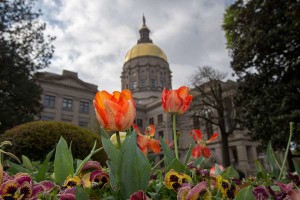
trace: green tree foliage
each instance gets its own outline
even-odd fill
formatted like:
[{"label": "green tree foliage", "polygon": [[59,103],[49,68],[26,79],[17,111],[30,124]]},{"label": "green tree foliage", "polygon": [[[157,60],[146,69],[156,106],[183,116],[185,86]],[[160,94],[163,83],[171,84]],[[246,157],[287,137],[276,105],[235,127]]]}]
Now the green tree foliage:
[{"label": "green tree foliage", "polygon": [[[7,151],[11,152],[20,158],[23,154],[33,160],[44,160],[48,152],[55,148],[55,146],[58,142],[61,136],[70,144],[73,156],[78,159],[84,159],[90,152],[93,147],[95,140],[97,140],[97,148],[102,147],[101,139],[100,135],[92,132],[87,129],[67,123],[62,122],[46,121],[39,121],[35,122],[31,122],[19,125],[11,129],[6,131],[4,134],[0,135],[0,141],[11,141],[13,145],[8,147]],[[104,151],[100,151],[92,157],[103,165],[105,165],[107,157]]]},{"label": "green tree foliage", "polygon": [[0,2],[0,106],[0,133],[18,124],[33,120],[34,116],[40,113],[42,107],[40,103],[41,88],[36,84],[32,74],[37,70],[48,66],[54,50],[54,47],[50,44],[54,38],[46,37],[43,32],[45,29],[45,24],[39,20],[41,13],[40,11],[34,11],[34,1],[18,0],[5,0]]},{"label": "green tree foliage", "polygon": [[232,58],[231,65],[238,78],[239,86],[237,104],[243,108],[245,126],[250,130],[254,139],[261,139],[265,145],[267,141],[272,140],[272,144],[277,148],[285,147],[288,136],[289,121],[300,122],[300,27],[300,3],[296,0],[251,0],[247,1],[239,0],[228,7],[224,16],[224,22],[223,27],[226,33],[228,49]]}]

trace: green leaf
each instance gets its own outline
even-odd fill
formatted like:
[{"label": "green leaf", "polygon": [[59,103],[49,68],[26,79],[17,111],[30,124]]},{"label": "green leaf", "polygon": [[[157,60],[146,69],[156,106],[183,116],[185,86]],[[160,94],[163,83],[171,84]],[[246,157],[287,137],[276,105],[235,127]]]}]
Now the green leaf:
[{"label": "green leaf", "polygon": [[54,152],[54,149],[47,154],[45,159],[37,174],[35,178],[36,181],[38,182],[42,181],[46,179],[46,175],[50,167],[50,162],[49,162]]},{"label": "green leaf", "polygon": [[239,191],[238,195],[236,196],[235,200],[256,200],[255,196],[253,194],[252,189],[253,191],[253,186],[250,186],[246,187]]},{"label": "green leaf", "polygon": [[26,169],[31,170],[33,170],[33,167],[31,162],[29,158],[24,155],[22,155],[22,163]]},{"label": "green leaf", "polygon": [[124,199],[128,199],[132,193],[137,192],[135,191],[141,190],[146,191],[148,184],[150,176],[151,166],[148,160],[138,147],[136,143],[137,135],[136,133],[131,133],[133,134],[128,135],[122,145],[120,150],[118,167],[117,174],[117,179],[119,180],[120,190],[121,197]]},{"label": "green leaf", "polygon": [[73,159],[72,155],[69,150],[68,147],[67,143],[63,137],[61,137],[56,147],[55,157],[54,162],[54,173],[55,183],[60,184],[62,184],[69,175],[73,176],[74,172]]},{"label": "green leaf", "polygon": [[15,174],[19,172],[30,173],[30,171],[22,166],[18,164],[16,164],[10,161],[7,161],[9,165],[9,170],[7,171],[13,174]]},{"label": "green leaf", "polygon": [[110,139],[107,133],[104,129],[100,128],[102,144],[108,157],[113,163],[117,163],[118,161],[118,157],[119,151],[113,144],[110,140]]},{"label": "green leaf", "polygon": [[280,173],[280,166],[277,159],[276,158],[275,154],[271,145],[271,142],[269,142],[266,153],[266,158],[269,163],[271,170],[272,175],[277,179]]},{"label": "green leaf", "polygon": [[168,167],[167,165],[166,172],[168,172],[172,169],[176,171],[177,172],[181,173],[185,173],[187,170],[186,166],[180,162],[177,158],[174,158],[170,165]]},{"label": "green leaf", "polygon": [[167,144],[165,140],[164,139],[160,137],[159,139],[161,144],[162,150],[163,148],[164,156],[164,163],[165,167],[170,165],[173,160],[175,157],[174,153]]},{"label": "green leaf", "polygon": [[107,155],[110,160],[111,161],[107,161],[107,163],[109,167],[110,184],[111,184],[112,188],[116,188],[118,184],[117,173],[117,168],[119,160],[119,151],[113,144],[110,140],[110,139],[107,133],[104,129],[100,128],[100,129],[102,144]]},{"label": "green leaf", "polygon": [[194,166],[196,166],[200,165],[200,168],[204,168],[204,164],[206,159],[204,159],[206,158],[202,156],[198,158],[197,158],[194,163]]},{"label": "green leaf", "polygon": [[239,174],[238,174],[237,170],[236,170],[231,166],[230,166],[224,170],[222,174],[222,176],[226,178],[226,179],[239,178]]},{"label": "green leaf", "polygon": [[192,144],[190,144],[189,149],[186,155],[184,165],[187,165],[189,160],[192,153],[192,151],[194,147],[194,145]]},{"label": "green leaf", "polygon": [[222,174],[223,172],[217,163],[216,165],[215,163],[215,175],[217,176]]},{"label": "green leaf", "polygon": [[260,179],[266,179],[268,177],[267,174],[267,173],[265,169],[259,160],[256,160],[255,163],[256,163],[257,173],[257,178]]},{"label": "green leaf", "polygon": [[76,200],[90,200],[90,197],[89,196],[86,192],[82,187],[78,187],[77,185],[76,190],[76,194],[75,192]]}]

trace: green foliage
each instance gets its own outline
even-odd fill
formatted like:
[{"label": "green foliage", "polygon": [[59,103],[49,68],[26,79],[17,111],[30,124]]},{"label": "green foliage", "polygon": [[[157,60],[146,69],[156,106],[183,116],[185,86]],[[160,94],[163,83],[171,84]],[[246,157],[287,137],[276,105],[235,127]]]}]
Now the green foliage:
[{"label": "green foliage", "polygon": [[280,165],[278,160],[279,160],[276,156],[272,147],[271,143],[269,142],[266,153],[266,158],[270,166],[271,172],[272,175],[277,179],[280,173]]},{"label": "green foliage", "polygon": [[151,166],[148,160],[145,156],[136,145],[137,134],[134,133],[127,136],[121,147],[119,157],[117,175],[119,179],[120,189],[120,193],[123,199],[129,199],[130,195],[139,190],[146,191],[150,177]]},{"label": "green foliage", "polygon": [[54,150],[53,150],[49,152],[46,157],[44,161],[40,167],[35,177],[35,179],[38,183],[39,182],[43,180],[46,180],[46,176],[48,171],[50,168],[50,160],[54,152]]},{"label": "green foliage", "polygon": [[68,176],[73,176],[74,173],[73,158],[71,151],[69,150],[67,142],[61,137],[56,147],[54,163],[54,177],[55,183],[62,185]]},{"label": "green foliage", "polygon": [[[299,61],[300,49],[300,6],[299,2],[292,0],[279,0],[275,3],[271,0],[261,1],[251,0],[249,1],[239,0],[227,8],[224,18],[224,23],[223,27],[226,33],[228,49],[232,58],[231,65],[238,78],[239,86],[237,100],[237,105],[241,107],[240,113],[243,113],[244,126],[249,129],[254,139],[260,139],[263,144],[267,145],[270,139],[275,149],[284,148],[286,144],[281,141],[286,141],[288,129],[288,122],[293,121],[297,123],[300,122],[300,94],[299,90],[300,80],[300,65]],[[299,134],[292,139],[299,141]]]},{"label": "green foliage", "polygon": [[148,160],[140,150],[136,143],[137,138],[137,134],[134,132],[128,135],[122,144],[120,150],[115,147],[109,139],[108,135],[105,130],[101,129],[101,134],[103,146],[108,155],[109,159],[108,164],[110,170],[109,173],[111,181],[111,184],[113,188],[117,187],[119,189],[120,199],[128,199],[130,195],[139,190],[146,191],[150,177],[151,166]]},{"label": "green foliage", "polygon": [[160,137],[159,139],[160,141],[161,146],[163,150],[164,156],[164,165],[165,167],[169,166],[175,157],[174,153],[167,144],[165,140],[164,139]]},{"label": "green foliage", "polygon": [[253,192],[253,186],[250,186],[246,187],[240,190],[237,196],[236,196],[235,200],[256,200],[255,195],[254,197],[252,190]]},{"label": "green foliage", "polygon": [[1,106],[0,109],[0,133],[16,125],[31,121],[41,112],[42,106],[39,100],[41,95],[42,90],[35,82],[33,75],[36,70],[44,68],[48,66],[55,48],[51,44],[54,38],[44,36],[45,25],[39,18],[42,13],[34,10],[34,1],[12,0],[10,1],[0,1],[0,86],[0,92],[1,90],[0,101]]},{"label": "green foliage", "polygon": [[[72,152],[74,157],[80,159],[84,159],[86,155],[88,155],[93,147],[95,140],[97,141],[97,146],[98,148],[102,146],[101,139],[99,135],[89,131],[89,130],[67,123],[59,122],[41,121],[36,122],[32,122],[21,125],[7,131],[2,135],[0,135],[0,140],[9,140],[14,144],[7,150],[18,156],[25,155],[29,157],[33,160],[44,160],[49,151],[55,148],[56,143],[57,143],[62,135],[64,137],[68,144],[72,143]],[[104,166],[107,158],[105,153],[102,151],[93,156],[93,159],[98,161]]]}]

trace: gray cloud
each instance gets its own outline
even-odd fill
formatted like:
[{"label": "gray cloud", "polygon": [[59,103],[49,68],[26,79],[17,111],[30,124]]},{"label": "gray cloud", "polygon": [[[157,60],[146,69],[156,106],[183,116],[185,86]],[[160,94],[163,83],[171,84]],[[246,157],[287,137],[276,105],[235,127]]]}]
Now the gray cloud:
[{"label": "gray cloud", "polygon": [[100,90],[106,90],[111,91],[120,89],[120,77],[125,55],[130,48],[135,45],[139,36],[138,31],[142,23],[142,13],[146,16],[147,25],[150,29],[152,41],[164,50],[168,58],[173,75],[173,89],[187,83],[187,78],[198,66],[209,65],[224,72],[231,72],[228,54],[225,48],[225,40],[224,33],[221,28],[225,7],[233,0],[196,0],[184,1],[178,0],[172,1],[150,0],[103,0],[99,1],[93,0],[88,1],[74,0],[41,0],[39,6],[44,14],[43,19],[47,24],[47,33],[57,37],[55,43],[56,51],[50,67],[46,70],[59,73],[64,69],[77,71],[80,77],[85,81],[97,84]]}]

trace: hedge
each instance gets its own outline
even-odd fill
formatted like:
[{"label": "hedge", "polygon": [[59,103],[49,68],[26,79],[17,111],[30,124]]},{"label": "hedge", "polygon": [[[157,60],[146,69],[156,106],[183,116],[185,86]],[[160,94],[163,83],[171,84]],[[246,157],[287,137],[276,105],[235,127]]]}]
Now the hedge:
[{"label": "hedge", "polygon": [[[37,160],[41,161],[46,157],[47,153],[54,149],[61,136],[65,137],[64,138],[71,146],[72,153],[74,158],[83,159],[89,154],[94,144],[94,141],[97,140],[97,147],[102,147],[100,135],[92,132],[87,129],[67,123],[62,122],[48,121],[37,121],[23,124],[6,131],[4,134],[0,135],[0,141],[6,140],[11,141],[13,145],[5,150],[13,153],[20,158],[21,155],[25,155],[33,160]],[[93,156],[93,160],[98,160],[103,166],[107,158],[105,151],[101,151]]]}]

